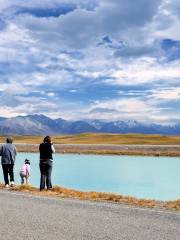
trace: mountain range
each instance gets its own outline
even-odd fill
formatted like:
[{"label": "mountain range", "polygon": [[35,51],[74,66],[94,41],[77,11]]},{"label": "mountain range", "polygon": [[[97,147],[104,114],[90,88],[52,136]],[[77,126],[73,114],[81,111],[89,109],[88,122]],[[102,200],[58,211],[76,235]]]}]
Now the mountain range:
[{"label": "mountain range", "polygon": [[52,119],[44,115],[40,115],[34,114],[36,115],[19,116],[11,118],[6,118],[0,117],[0,135],[9,135],[13,134],[20,135],[42,135],[73,134],[78,134],[87,132],[92,133],[137,133],[152,134],[175,135],[180,135],[180,121],[170,125],[164,125],[153,123],[143,123],[135,120],[117,121],[88,120],[69,121],[61,118],[56,119]]}]

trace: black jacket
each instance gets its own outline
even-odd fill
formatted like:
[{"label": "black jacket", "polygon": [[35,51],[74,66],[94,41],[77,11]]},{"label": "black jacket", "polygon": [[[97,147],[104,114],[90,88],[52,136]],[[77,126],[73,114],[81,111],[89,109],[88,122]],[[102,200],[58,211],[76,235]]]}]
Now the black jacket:
[{"label": "black jacket", "polygon": [[39,147],[40,155],[40,160],[46,160],[53,159],[52,153],[53,153],[52,145],[49,143],[41,143]]}]

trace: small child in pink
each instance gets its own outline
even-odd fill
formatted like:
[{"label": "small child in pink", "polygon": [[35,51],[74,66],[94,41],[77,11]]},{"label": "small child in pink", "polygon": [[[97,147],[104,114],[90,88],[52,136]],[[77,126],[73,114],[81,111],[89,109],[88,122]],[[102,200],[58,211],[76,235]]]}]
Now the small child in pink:
[{"label": "small child in pink", "polygon": [[28,179],[30,175],[30,160],[26,159],[25,158],[25,162],[21,168],[20,173],[19,172],[21,179],[21,184],[24,184],[26,182],[27,185],[29,181],[28,180]]}]

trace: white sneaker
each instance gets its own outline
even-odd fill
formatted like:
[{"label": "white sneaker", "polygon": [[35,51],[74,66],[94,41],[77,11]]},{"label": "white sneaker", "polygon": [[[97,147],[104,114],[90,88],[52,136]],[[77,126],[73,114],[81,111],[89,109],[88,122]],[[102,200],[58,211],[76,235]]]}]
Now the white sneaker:
[{"label": "white sneaker", "polygon": [[5,188],[8,188],[10,186],[7,184],[6,183]]},{"label": "white sneaker", "polygon": [[11,185],[12,188],[14,186],[14,182],[12,180]]}]

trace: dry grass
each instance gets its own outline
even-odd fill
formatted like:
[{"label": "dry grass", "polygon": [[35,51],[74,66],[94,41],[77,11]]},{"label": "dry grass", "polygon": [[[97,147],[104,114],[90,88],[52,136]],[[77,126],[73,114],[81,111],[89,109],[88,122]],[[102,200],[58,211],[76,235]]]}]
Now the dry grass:
[{"label": "dry grass", "polygon": [[176,144],[180,144],[180,136],[167,136],[155,135],[135,134],[92,134],[88,133],[86,134],[82,134],[70,136],[55,136],[53,141],[56,143],[60,143],[71,144],[75,143],[78,144],[128,144],[140,144],[144,145],[148,144],[152,145],[169,144],[171,145]]},{"label": "dry grass", "polygon": [[[180,136],[168,136],[156,135],[134,134],[107,134],[83,133],[85,134],[73,135],[64,135],[52,136],[53,141],[56,145],[56,152],[60,153],[100,154],[126,155],[163,156],[180,156]],[[17,144],[17,148],[19,152],[38,152],[38,144],[42,142],[43,136],[14,136],[14,143]],[[5,136],[0,136],[0,142],[5,142]],[[177,145],[176,147],[170,145]],[[76,145],[70,145],[74,143]],[[135,145],[141,145],[136,147]],[[157,145],[163,145],[160,147]],[[124,145],[129,145],[128,147]],[[83,145],[88,144],[90,145]]]},{"label": "dry grass", "polygon": [[[80,145],[73,146],[69,145],[63,145],[57,144],[59,145],[55,145],[56,153],[60,153],[81,154],[89,154],[110,155],[119,155],[140,156],[166,156],[175,157],[180,156],[180,147],[173,147],[169,146],[159,147],[154,147],[148,146],[148,148],[143,146],[136,148],[138,147],[129,146],[128,148],[125,146],[115,146],[117,147],[112,149],[110,145],[106,146],[90,145],[86,146]],[[39,151],[38,146],[39,145],[21,144],[23,145],[20,144],[16,145],[18,152],[35,152],[37,153]]]},{"label": "dry grass", "polygon": [[[84,192],[71,189],[63,188],[59,186],[55,186],[49,191],[45,190],[43,191],[39,191],[39,189],[30,185],[17,185],[15,186],[10,188],[11,191],[15,191],[34,194],[36,195],[45,196],[65,198],[72,198],[81,200],[100,201],[104,201],[117,203],[141,207],[166,209],[176,211],[180,211],[180,198],[179,200],[171,201],[160,201],[144,199],[140,199],[129,196],[124,196],[111,193],[95,192]],[[0,189],[4,189],[4,185],[0,183]]]},{"label": "dry grass", "polygon": [[3,189],[4,188],[4,184],[0,183],[0,189]]},{"label": "dry grass", "polygon": [[[158,145],[180,145],[180,136],[168,136],[158,135],[136,134],[105,134],[87,133],[83,133],[85,134],[71,135],[61,135],[53,136],[53,142],[59,144],[127,144]],[[40,144],[38,143],[42,142],[43,136],[14,136],[14,139],[15,143]],[[6,136],[0,136],[0,142],[5,142]]]},{"label": "dry grass", "polygon": [[[16,191],[46,196],[54,196],[64,198],[73,198],[81,200],[102,201],[114,202],[117,203],[130,205],[142,207],[153,208],[160,206],[162,206],[159,201],[151,200],[139,199],[132,197],[128,196],[124,196],[110,193],[92,192],[84,192],[71,189],[63,188],[59,186],[54,186],[52,190],[50,191],[39,191],[39,189],[31,186],[29,185],[18,185],[11,188],[12,191]],[[170,205],[168,209],[174,209],[175,207],[171,208],[171,206]],[[163,207],[167,209],[167,207],[164,203]],[[179,208],[176,208],[176,210],[180,210]],[[174,201],[175,205],[177,201]]]},{"label": "dry grass", "polygon": [[180,199],[179,199],[175,201],[170,201],[165,203],[164,206],[166,208],[171,210],[180,211]]}]

